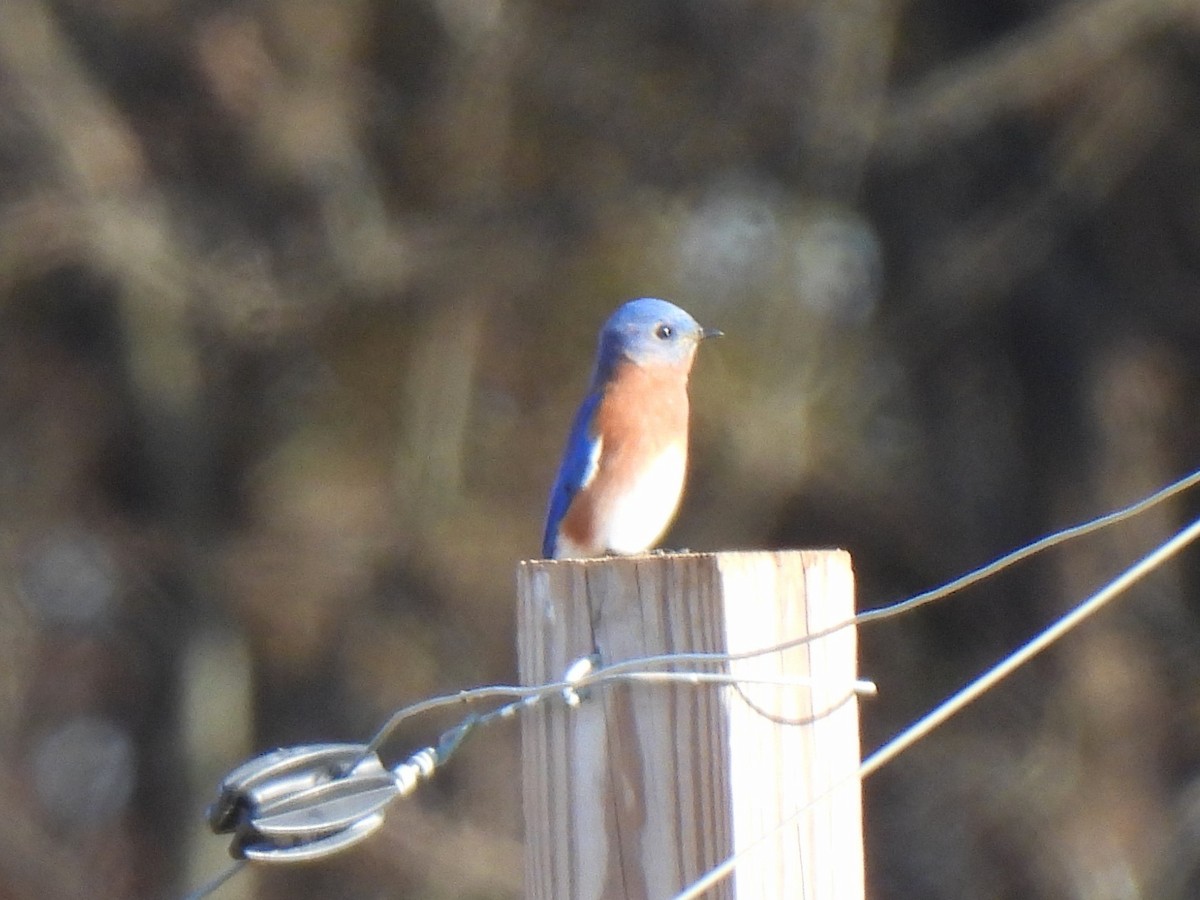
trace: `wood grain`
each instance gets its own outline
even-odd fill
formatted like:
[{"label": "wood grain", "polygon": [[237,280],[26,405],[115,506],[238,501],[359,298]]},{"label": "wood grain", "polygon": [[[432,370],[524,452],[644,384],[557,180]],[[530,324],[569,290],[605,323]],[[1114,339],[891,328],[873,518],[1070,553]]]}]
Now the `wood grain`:
[{"label": "wood grain", "polygon": [[[747,684],[742,688],[645,684],[600,687],[572,710],[559,703],[528,712],[522,726],[525,827],[527,898],[664,898],[672,896],[725,857],[775,829],[778,823],[857,767],[859,759],[857,708],[850,688],[856,675],[854,630],[845,629],[794,649],[732,664],[735,672],[748,678],[812,676],[814,689]],[[603,665],[641,656],[688,652],[739,652],[766,647],[844,622],[853,615],[853,579],[849,556],[840,550],[672,555],[521,563],[519,570],[519,657],[522,682],[533,684],[560,679],[571,662],[596,650]],[[860,792],[852,783],[758,845],[714,896],[753,897],[855,898],[863,896]]]}]

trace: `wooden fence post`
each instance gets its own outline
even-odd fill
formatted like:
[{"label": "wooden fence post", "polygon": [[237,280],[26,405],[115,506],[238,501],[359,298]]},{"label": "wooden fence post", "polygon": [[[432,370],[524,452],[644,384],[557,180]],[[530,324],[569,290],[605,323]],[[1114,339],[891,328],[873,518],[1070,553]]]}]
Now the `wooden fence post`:
[{"label": "wooden fence post", "polygon": [[[788,651],[736,662],[731,671],[743,678],[812,677],[813,688],[746,683],[740,689],[707,685],[626,684],[597,688],[575,709],[556,702],[525,712],[522,727],[526,897],[532,900],[660,900],[671,897],[728,855],[767,835],[712,897],[854,900],[864,896],[860,789],[851,780],[783,829],[772,831],[778,823],[857,769],[859,762],[855,631],[846,628]],[[849,556],[843,550],[660,555],[573,561],[527,561],[519,566],[519,665],[523,684],[558,681],[572,662],[596,650],[603,666],[640,656],[688,652],[735,653],[765,648],[846,622],[853,616],[853,576]]]}]

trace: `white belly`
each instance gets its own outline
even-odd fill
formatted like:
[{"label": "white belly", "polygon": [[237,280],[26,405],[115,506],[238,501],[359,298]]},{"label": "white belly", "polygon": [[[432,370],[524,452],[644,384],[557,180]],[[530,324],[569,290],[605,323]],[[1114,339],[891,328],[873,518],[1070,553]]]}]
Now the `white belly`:
[{"label": "white belly", "polygon": [[640,553],[652,547],[669,527],[679,504],[686,472],[686,445],[682,442],[669,446],[639,477],[633,489],[613,502],[605,521],[606,529],[599,537],[601,545],[613,552],[624,555]]}]

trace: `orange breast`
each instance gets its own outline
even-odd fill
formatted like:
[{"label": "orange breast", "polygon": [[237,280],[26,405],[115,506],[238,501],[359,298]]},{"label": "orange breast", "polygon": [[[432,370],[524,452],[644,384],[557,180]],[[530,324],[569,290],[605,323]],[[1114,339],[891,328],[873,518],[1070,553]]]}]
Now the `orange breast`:
[{"label": "orange breast", "polygon": [[638,366],[623,361],[615,370],[596,412],[593,431],[601,437],[603,444],[595,476],[576,496],[562,522],[560,534],[584,555],[599,555],[609,550],[603,544],[606,517],[611,515],[621,491],[637,483],[642,467],[658,458],[674,443],[686,449],[688,422],[687,367],[665,366]]}]

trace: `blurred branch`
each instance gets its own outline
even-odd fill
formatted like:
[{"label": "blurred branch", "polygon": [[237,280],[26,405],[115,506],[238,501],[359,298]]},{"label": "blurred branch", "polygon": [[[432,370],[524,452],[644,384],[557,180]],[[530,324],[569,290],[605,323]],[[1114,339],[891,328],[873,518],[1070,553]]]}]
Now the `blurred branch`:
[{"label": "blurred branch", "polygon": [[[407,237],[389,215],[379,171],[363,145],[361,132],[367,112],[359,71],[362,47],[370,38],[369,4],[360,0],[298,4],[285,0],[214,17],[201,31],[205,39],[197,48],[205,72],[216,89],[223,84],[223,62],[230,59],[247,60],[246,70],[253,73],[233,96],[250,95],[240,122],[261,161],[278,170],[286,179],[305,186],[317,202],[325,252],[346,282],[371,293],[391,295],[410,285],[413,260]],[[269,40],[258,26],[259,19],[270,21]]]},{"label": "blurred branch", "polygon": [[1143,160],[1173,121],[1169,82],[1154,62],[1134,58],[1120,61],[1097,78],[1061,125],[1046,160],[1047,174],[1032,192],[1011,191],[953,231],[948,231],[921,264],[913,296],[924,301],[911,309],[917,316],[927,316],[932,307],[940,321],[972,314],[1009,296],[1014,286],[1045,262],[1071,224],[1100,205]]},{"label": "blurred branch", "polygon": [[407,386],[406,408],[402,420],[406,427],[397,461],[396,482],[404,507],[416,515],[439,515],[438,499],[457,498],[462,490],[466,444],[480,343],[484,336],[482,304],[448,304],[431,311],[415,344]]},{"label": "blurred branch", "polygon": [[0,6],[0,63],[14,76],[53,155],[59,176],[69,196],[79,199],[84,224],[82,235],[88,252],[103,271],[117,277],[122,315],[129,333],[128,352],[133,379],[142,396],[163,409],[181,412],[193,405],[200,370],[184,319],[188,296],[188,266],[173,237],[160,199],[147,188],[147,172],[137,139],[108,100],[93,84],[52,19],[46,5],[32,0],[12,0]]},{"label": "blurred branch", "polygon": [[855,197],[868,164],[872,138],[879,126],[879,117],[886,108],[889,75],[900,5],[879,0],[822,0],[811,4],[811,18],[817,33],[812,43],[816,56],[812,95],[806,100],[804,132],[810,145],[804,150],[806,190],[820,195]]},{"label": "blurred branch", "polygon": [[83,196],[93,200],[107,193],[126,191],[139,185],[145,177],[145,167],[136,138],[120,122],[107,98],[94,88],[83,68],[69,48],[44,3],[33,0],[11,0],[0,6],[0,60],[16,79],[34,115],[49,140],[62,176]]},{"label": "blurred branch", "polygon": [[980,130],[1004,114],[1053,103],[1089,84],[1140,40],[1196,16],[1194,0],[1074,0],[967,60],[945,66],[896,98],[883,118],[877,142],[880,154],[903,157],[923,154],[953,138],[962,139]]},{"label": "blurred branch", "polygon": [[435,129],[438,141],[439,166],[435,176],[450,205],[465,204],[470,208],[488,207],[506,199],[509,161],[514,141],[512,114],[514,71],[522,57],[525,43],[525,26],[517,4],[471,0],[448,0],[437,5],[453,39],[454,51],[449,58]]}]

